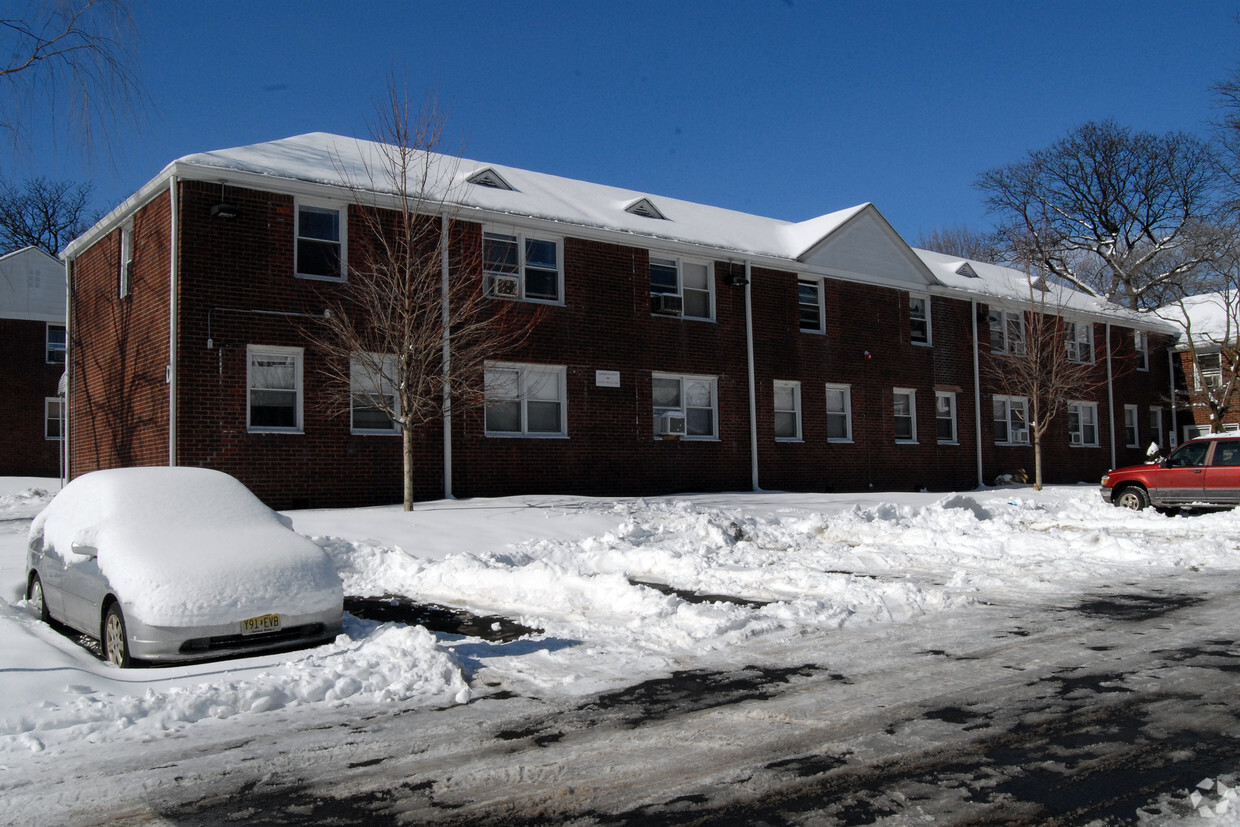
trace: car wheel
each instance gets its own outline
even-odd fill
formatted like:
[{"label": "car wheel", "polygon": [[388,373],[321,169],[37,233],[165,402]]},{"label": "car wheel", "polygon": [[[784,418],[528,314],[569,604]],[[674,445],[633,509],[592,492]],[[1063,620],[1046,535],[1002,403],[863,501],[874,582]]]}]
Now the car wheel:
[{"label": "car wheel", "polygon": [[37,574],[33,574],[28,587],[27,598],[28,605],[41,621],[46,622],[50,620],[50,614],[47,607],[40,578]]},{"label": "car wheel", "polygon": [[103,624],[102,646],[106,660],[119,668],[126,668],[131,665],[124,618],[119,602],[114,602],[109,605]]},{"label": "car wheel", "polygon": [[1121,490],[1115,499],[1115,504],[1122,507],[1134,510],[1141,510],[1149,506],[1150,502],[1148,494],[1142,487],[1130,485]]}]

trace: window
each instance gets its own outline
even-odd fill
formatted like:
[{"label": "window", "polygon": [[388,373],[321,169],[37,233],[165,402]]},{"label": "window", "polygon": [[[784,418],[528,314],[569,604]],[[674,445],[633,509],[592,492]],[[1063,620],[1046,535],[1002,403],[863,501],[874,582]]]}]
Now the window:
[{"label": "window", "polygon": [[251,346],[247,347],[248,359],[248,390],[247,427],[250,432],[281,432],[300,433],[302,429],[302,366],[303,352],[301,348]]},{"label": "window", "polygon": [[852,441],[851,426],[851,408],[850,385],[830,385],[826,386],[827,432],[828,442],[848,442]]},{"label": "window", "polygon": [[937,438],[939,443],[950,444],[957,444],[956,396],[953,392],[936,392],[936,418]]},{"label": "window", "polygon": [[993,418],[996,443],[1006,445],[1025,445],[1029,444],[1028,419],[1028,400],[1022,397],[1002,396],[994,396],[993,401]]},{"label": "window", "polygon": [[774,381],[774,437],[780,441],[801,441],[800,388],[800,382]]},{"label": "window", "polygon": [[652,312],[658,315],[666,315],[705,320],[713,320],[713,268],[709,264],[676,259],[656,257],[652,255],[650,259],[650,276]]},{"label": "window", "polygon": [[930,317],[930,306],[929,297],[910,294],[909,299],[910,339],[914,344],[931,344]]},{"label": "window", "polygon": [[913,443],[917,442],[916,431],[916,419],[915,390],[909,389],[896,388],[893,392],[893,410],[895,438],[897,442]]},{"label": "window", "polygon": [[1097,403],[1071,402],[1068,406],[1068,418],[1070,445],[1074,446],[1093,447],[1098,446],[1097,411]]},{"label": "window", "polygon": [[389,415],[388,411],[399,411],[399,401],[396,394],[396,383],[395,356],[368,353],[354,358],[350,361],[350,392],[351,432],[357,434],[399,434],[399,426]]},{"label": "window", "polygon": [[824,320],[825,316],[822,302],[823,292],[823,285],[821,281],[800,279],[798,283],[798,301],[800,321],[800,331],[807,332],[820,333],[825,332]]},{"label": "window", "polygon": [[522,364],[493,363],[486,366],[484,375],[485,397],[485,425],[487,436],[500,436],[560,437],[566,435],[565,411],[566,407],[565,367]]},{"label": "window", "polygon": [[1153,442],[1161,446],[1163,443],[1162,409],[1158,407],[1151,407],[1149,410],[1149,419],[1150,437]]},{"label": "window", "polygon": [[1218,441],[1215,447],[1215,451],[1211,463],[1212,466],[1226,466],[1231,467],[1240,466],[1240,442],[1234,441]]},{"label": "window", "polygon": [[666,414],[678,415],[685,417],[685,438],[690,439],[712,439],[717,437],[717,396],[716,381],[714,377],[653,374],[652,379],[653,412],[656,419],[655,434],[659,433],[658,418]]},{"label": "window", "polygon": [[48,323],[46,327],[46,362],[57,364],[64,364],[66,360],[66,326]]},{"label": "window", "polygon": [[1025,351],[1024,317],[1022,313],[991,310],[989,316],[989,321],[991,344],[991,352],[1014,355],[1024,355]]},{"label": "window", "polygon": [[123,227],[121,231],[121,242],[120,261],[118,277],[118,296],[123,299],[131,294],[133,267],[133,231],[132,224]]},{"label": "window", "polygon": [[1069,361],[1086,364],[1093,363],[1094,359],[1093,338],[1093,327],[1092,323],[1065,321],[1064,326],[1065,342]]},{"label": "window", "polygon": [[1149,371],[1149,351],[1148,334],[1141,331],[1134,331],[1134,344],[1136,359],[1136,366],[1139,371]]},{"label": "window", "polygon": [[1209,388],[1216,388],[1222,385],[1221,353],[1197,353],[1197,387],[1199,391]]},{"label": "window", "polygon": [[560,302],[562,281],[560,265],[560,241],[529,237],[523,234],[508,234],[489,231],[483,233],[483,263],[486,294],[496,297],[539,302]]},{"label": "window", "polygon": [[344,233],[344,215],[342,209],[298,203],[297,214],[295,274],[302,277],[342,280],[345,276]]},{"label": "window", "polygon": [[45,438],[49,440],[59,440],[63,438],[64,428],[64,401],[59,397],[45,397]]},{"label": "window", "polygon": [[1127,447],[1140,448],[1138,425],[1139,411],[1137,405],[1124,405],[1124,411],[1125,433],[1125,443]]}]

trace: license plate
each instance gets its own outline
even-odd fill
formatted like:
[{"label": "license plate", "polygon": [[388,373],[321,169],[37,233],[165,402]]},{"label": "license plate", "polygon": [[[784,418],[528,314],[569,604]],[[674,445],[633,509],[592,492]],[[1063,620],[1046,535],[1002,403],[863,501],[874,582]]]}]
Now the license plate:
[{"label": "license plate", "polygon": [[241,621],[241,635],[250,635],[276,631],[280,630],[280,616],[277,614],[269,614],[252,618]]}]

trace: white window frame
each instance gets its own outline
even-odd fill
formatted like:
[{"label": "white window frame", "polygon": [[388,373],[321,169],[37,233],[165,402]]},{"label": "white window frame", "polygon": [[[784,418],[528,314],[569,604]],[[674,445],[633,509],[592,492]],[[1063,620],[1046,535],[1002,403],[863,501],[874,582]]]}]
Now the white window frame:
[{"label": "white window frame", "polygon": [[1125,443],[1126,447],[1135,448],[1140,448],[1139,423],[1139,409],[1137,405],[1131,405],[1125,404],[1124,409],[1125,433]]},{"label": "white window frame", "polygon": [[[1029,399],[1025,397],[1004,395],[994,395],[992,399],[992,408],[1002,407],[1003,411],[1002,417],[992,414],[992,423],[1003,421],[1007,439],[999,439],[998,427],[995,431],[995,444],[1006,446],[1026,446],[1030,444],[1029,423]],[[1013,413],[1016,409],[1021,412],[1020,420],[1023,424],[1022,428],[1013,428]]]},{"label": "white window frame", "polygon": [[[825,320],[824,289],[824,282],[820,279],[799,278],[797,285],[798,313],[801,332],[821,334],[826,332]],[[812,327],[805,326],[804,310],[812,306],[817,316],[817,325]],[[812,289],[814,293],[814,303],[803,301],[802,288]]]},{"label": "white window frame", "polygon": [[1134,342],[1134,346],[1136,357],[1138,371],[1149,372],[1149,346],[1148,333],[1138,330],[1133,330]]},{"label": "white window frame", "polygon": [[[649,265],[652,271],[656,261],[665,266],[674,264],[676,275],[675,291],[661,288],[657,290],[651,278],[651,298],[660,295],[675,295],[681,297],[681,311],[678,318],[699,321],[714,321],[716,310],[716,286],[713,262],[693,258],[663,255],[651,250],[649,254]],[[687,312],[688,304],[685,297],[687,292],[706,293],[707,315],[692,315]],[[684,273],[686,265],[703,268],[705,272],[706,288],[686,287]],[[672,315],[653,313],[653,306],[651,315]]]},{"label": "white window frame", "polygon": [[1069,444],[1073,447],[1099,447],[1098,404],[1093,402],[1077,401],[1070,401],[1067,408],[1068,414]]},{"label": "white window frame", "polygon": [[1163,425],[1162,408],[1158,406],[1151,406],[1149,409],[1149,426],[1151,433],[1151,442],[1156,443],[1163,448]]},{"label": "white window frame", "polygon": [[[1221,387],[1223,379],[1222,358],[1221,352],[1214,353],[1197,353],[1195,369],[1197,380],[1196,384],[1198,392],[1203,392],[1207,389]],[[1211,367],[1206,370],[1201,361],[1208,358],[1217,361],[1217,367]]]},{"label": "white window frame", "polygon": [[[350,359],[350,433],[357,435],[392,435],[401,433],[400,425],[389,417],[389,425],[384,428],[374,428],[359,426],[356,421],[356,413],[359,407],[358,402],[367,397],[378,396],[391,397],[388,407],[400,414],[400,400],[397,391],[395,356],[391,354],[380,354],[368,353],[361,357],[355,356]],[[363,407],[380,410],[370,405]]]},{"label": "white window frame", "polygon": [[[802,429],[801,402],[801,382],[774,380],[773,384],[774,394],[774,413],[777,424],[780,414],[791,415],[793,426],[793,434],[780,436],[778,432],[778,423],[774,428],[776,442],[803,442]],[[787,391],[790,396],[790,407],[780,408],[780,390]]]},{"label": "white window frame", "polygon": [[[495,298],[551,305],[564,305],[564,243],[561,237],[536,233],[509,227],[487,226],[482,229],[482,261],[485,294]],[[528,288],[529,271],[533,270],[543,274],[551,271],[547,267],[529,263],[529,244],[553,244],[555,252],[555,296],[551,298],[530,294]],[[514,245],[516,250],[516,260],[514,269],[490,267],[486,253],[488,242]],[[517,282],[515,295],[510,295],[496,289],[495,284],[498,280],[514,278]]]},{"label": "white window frame", "polygon": [[[956,392],[936,392],[936,436],[939,444],[958,444],[958,426],[957,415]],[[939,431],[939,425],[945,421],[950,421],[951,437],[944,437]],[[946,401],[946,416],[943,415],[944,401]]]},{"label": "white window frame", "polygon": [[[900,419],[908,419],[911,433],[911,437],[903,438],[898,435],[898,427],[892,428],[897,431],[895,439],[896,444],[918,444],[916,397],[916,390],[909,388],[894,388],[892,398],[893,427]],[[908,415],[899,415],[900,397],[907,397]]]},{"label": "white window frame", "polygon": [[[247,433],[291,433],[300,434],[304,432],[304,390],[303,386],[304,356],[304,348],[260,345],[249,344],[247,348],[247,386],[246,411]],[[293,426],[257,426],[252,423],[253,401],[253,393],[257,390],[269,390],[255,387],[255,360],[263,356],[272,357],[293,357],[294,375],[294,389],[269,389],[294,393],[294,405],[295,421]]]},{"label": "white window frame", "polygon": [[[932,346],[931,305],[930,295],[925,294],[909,293],[909,320],[910,342],[915,345],[922,346]],[[919,321],[924,328],[924,338],[918,338],[915,334]],[[920,314],[917,310],[918,301],[921,305]]]},{"label": "white window frame", "polygon": [[123,299],[131,295],[132,289],[133,263],[133,224],[131,222],[122,226],[120,240],[120,259],[118,275],[118,297]]},{"label": "white window frame", "polygon": [[[484,385],[487,404],[484,408],[484,432],[487,437],[553,439],[567,437],[567,391],[565,366],[530,363],[486,362],[484,368]],[[554,430],[532,430],[530,404],[552,403],[558,406],[558,427]],[[515,429],[495,429],[486,408],[502,403],[517,405],[519,426]],[[555,393],[551,398],[544,395],[549,388]]]},{"label": "white window frame", "polygon": [[[323,281],[342,282],[347,281],[347,209],[339,204],[308,200],[295,199],[294,208],[294,273],[297,278]],[[303,240],[309,243],[335,243],[339,250],[339,274],[334,276],[301,272],[301,248]],[[334,213],[337,218],[337,239],[329,239],[301,235],[301,219],[303,210],[316,213]]]},{"label": "white window frame", "polygon": [[[65,423],[64,408],[64,399],[60,397],[45,397],[44,415],[45,439],[57,441],[63,440]],[[51,434],[51,428],[53,421],[58,426],[56,435]]]},{"label": "white window frame", "polygon": [[1018,356],[1025,355],[1026,330],[1024,313],[1010,311],[994,308],[989,311],[988,324],[990,331],[991,353]]},{"label": "white window frame", "polygon": [[[67,329],[65,325],[48,322],[45,329],[45,356],[47,364],[65,364],[67,349]],[[59,330],[59,335],[53,340],[52,330]],[[58,358],[52,357],[58,354]]]},{"label": "white window frame", "polygon": [[[853,442],[851,403],[851,386],[847,384],[835,384],[829,383],[825,385],[827,405],[826,406],[828,443],[849,443]],[[830,422],[833,416],[837,418],[843,416],[845,436],[841,437],[830,437]],[[830,409],[830,398],[833,391],[841,393],[842,410],[837,411]]]},{"label": "white window frame", "polygon": [[[675,380],[679,382],[678,405],[653,405],[653,415],[656,426],[658,417],[667,413],[678,414],[686,417],[686,432],[682,439],[704,441],[718,440],[719,426],[718,393],[718,381],[716,376],[661,373],[652,373],[652,403],[655,380]],[[698,404],[689,406],[686,391],[686,383],[705,384],[709,388],[710,402],[709,406]],[[711,430],[709,434],[691,432],[691,411],[700,411],[709,410],[711,415]],[[658,438],[657,427],[655,427],[655,437]]]},{"label": "white window frame", "polygon": [[1093,324],[1089,322],[1081,322],[1067,320],[1063,321],[1066,352],[1068,360],[1080,364],[1093,364],[1095,360],[1094,349]]}]

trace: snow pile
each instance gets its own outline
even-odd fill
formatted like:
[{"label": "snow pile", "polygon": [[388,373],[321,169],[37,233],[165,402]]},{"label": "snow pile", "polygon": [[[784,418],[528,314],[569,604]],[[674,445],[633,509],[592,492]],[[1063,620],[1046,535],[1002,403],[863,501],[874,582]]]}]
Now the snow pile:
[{"label": "snow pile", "polygon": [[1172,795],[1165,795],[1149,810],[1156,810],[1155,815],[1145,811],[1138,811],[1138,823],[1146,827],[1168,827],[1172,825],[1199,824],[1206,820],[1216,827],[1237,827],[1240,823],[1240,797],[1234,776],[1222,776],[1218,778],[1205,778],[1193,790]]},{"label": "snow pile", "polygon": [[[458,664],[425,629],[349,619],[344,633],[334,643],[287,656],[289,662],[244,678],[235,678],[226,664],[211,664],[211,682],[162,685],[156,679],[140,694],[127,695],[95,689],[89,682],[64,685],[59,700],[44,700],[12,717],[0,718],[0,753],[16,750],[42,751],[49,744],[80,740],[96,742],[128,734],[138,737],[177,731],[204,719],[222,719],[310,704],[375,703],[399,702],[406,707],[446,706],[469,701],[471,694]],[[178,671],[164,668],[151,673]]]}]

